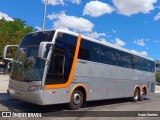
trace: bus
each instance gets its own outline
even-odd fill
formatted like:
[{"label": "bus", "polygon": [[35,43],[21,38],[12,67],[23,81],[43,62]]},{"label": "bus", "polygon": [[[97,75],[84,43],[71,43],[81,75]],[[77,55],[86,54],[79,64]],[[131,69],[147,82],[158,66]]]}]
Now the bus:
[{"label": "bus", "polygon": [[[80,34],[69,31],[57,29],[55,30],[49,30],[30,33],[25,36],[19,45],[15,56],[12,62],[12,68],[10,76],[8,91],[10,95],[16,98],[29,102],[40,105],[47,105],[56,104],[67,103],[68,107],[73,110],[78,109],[86,104],[87,101],[103,100],[107,99],[124,98],[132,98],[133,102],[142,101],[148,95],[155,92],[155,62],[153,59],[141,56],[126,49],[113,45],[109,43],[100,41],[84,36]],[[4,53],[7,49],[6,47]]]}]

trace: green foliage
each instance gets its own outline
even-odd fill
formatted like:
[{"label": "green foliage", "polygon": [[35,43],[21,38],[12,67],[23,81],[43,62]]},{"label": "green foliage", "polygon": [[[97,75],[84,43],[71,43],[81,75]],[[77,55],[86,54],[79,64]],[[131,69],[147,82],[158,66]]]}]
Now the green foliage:
[{"label": "green foliage", "polygon": [[17,50],[17,47],[15,47],[11,46],[13,47],[9,47],[8,46],[7,51],[6,57],[9,58],[14,58],[15,55]]},{"label": "green foliage", "polygon": [[1,55],[2,57],[4,47],[7,45],[18,45],[21,41],[25,34],[30,33],[28,32],[32,32],[34,31],[33,27],[29,26],[28,27],[25,23],[25,21],[23,21],[20,19],[14,19],[14,21],[7,21],[4,19],[0,19],[0,59],[2,58]]},{"label": "green foliage", "polygon": [[160,82],[160,72],[157,72],[156,75],[156,81],[159,82]]}]

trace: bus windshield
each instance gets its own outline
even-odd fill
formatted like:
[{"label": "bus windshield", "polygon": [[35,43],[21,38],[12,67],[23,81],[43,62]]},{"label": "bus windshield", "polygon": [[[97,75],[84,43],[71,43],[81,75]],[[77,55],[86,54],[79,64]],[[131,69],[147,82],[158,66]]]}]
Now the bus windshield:
[{"label": "bus windshield", "polygon": [[16,53],[15,58],[14,57],[12,68],[13,66],[11,73],[11,79],[17,80],[20,81],[40,81],[42,80],[45,64],[45,60],[40,59],[38,58],[38,54],[39,46],[42,41],[52,41],[54,33],[54,31],[46,31],[44,32],[38,32],[29,34],[25,36],[20,45],[19,48]]}]

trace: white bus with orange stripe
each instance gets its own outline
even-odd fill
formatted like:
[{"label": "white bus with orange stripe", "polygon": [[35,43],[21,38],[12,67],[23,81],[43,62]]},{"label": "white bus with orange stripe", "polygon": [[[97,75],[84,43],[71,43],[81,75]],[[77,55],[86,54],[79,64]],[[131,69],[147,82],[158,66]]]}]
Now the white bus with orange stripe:
[{"label": "white bus with orange stripe", "polygon": [[[83,106],[86,101],[99,100],[105,99],[122,98],[131,97],[134,101],[143,100],[145,96],[150,94],[154,92],[155,78],[155,63],[152,59],[141,56],[123,48],[118,47],[114,45],[89,38],[79,34],[69,31],[62,30],[56,29],[58,30],[53,30],[30,33],[25,36],[19,46],[16,54],[13,60],[8,90],[11,96],[15,97],[22,100],[41,105],[47,105],[54,104],[67,103],[71,109],[77,109]],[[6,47],[4,53],[5,53],[7,49]]]}]

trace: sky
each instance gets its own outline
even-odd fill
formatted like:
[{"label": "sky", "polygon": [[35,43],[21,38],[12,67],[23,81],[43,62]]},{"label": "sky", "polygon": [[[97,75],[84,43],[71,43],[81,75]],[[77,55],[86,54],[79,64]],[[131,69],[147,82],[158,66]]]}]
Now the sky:
[{"label": "sky", "polygon": [[[144,56],[150,57],[156,60],[160,59],[160,0],[48,0],[46,16],[45,29],[57,29],[57,28],[69,30],[88,36],[94,38],[103,42],[108,42],[127,49]],[[38,30],[41,30],[44,7],[45,0],[0,0],[0,19],[4,18],[9,21],[13,21],[13,18],[19,18],[26,22],[27,25],[29,25]]]}]

